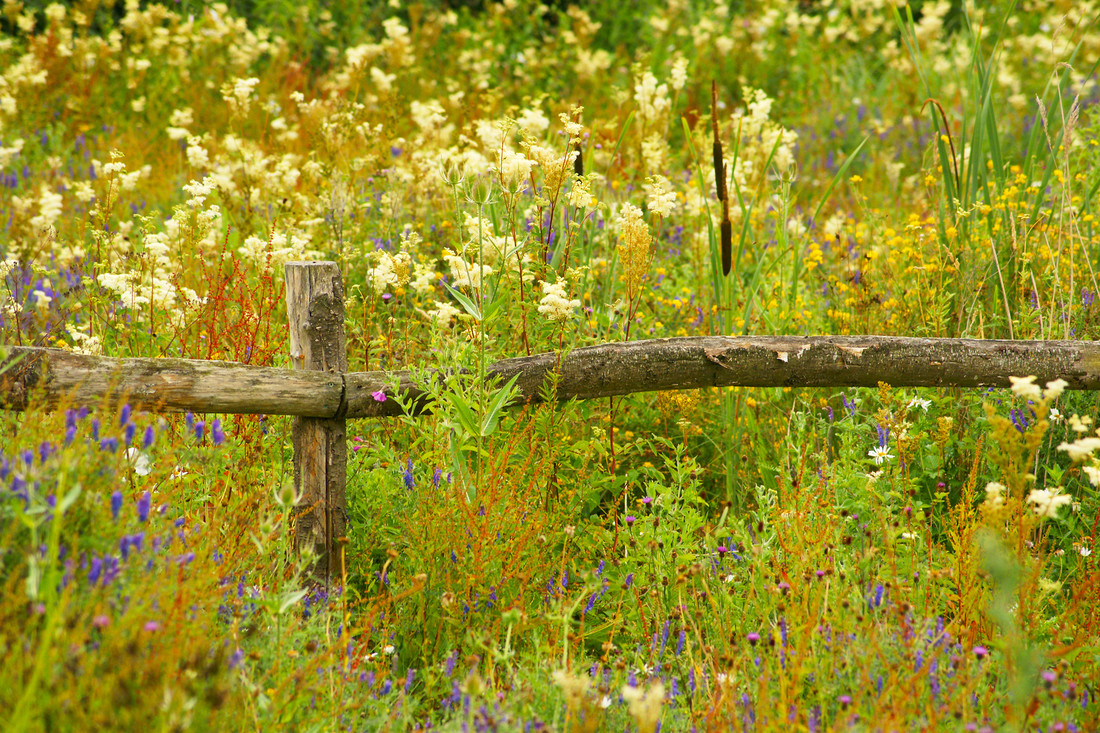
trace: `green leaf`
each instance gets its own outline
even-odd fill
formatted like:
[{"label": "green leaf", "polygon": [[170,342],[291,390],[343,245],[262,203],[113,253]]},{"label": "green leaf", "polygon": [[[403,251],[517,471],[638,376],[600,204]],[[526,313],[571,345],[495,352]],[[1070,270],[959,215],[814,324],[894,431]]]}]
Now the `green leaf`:
[{"label": "green leaf", "polygon": [[499,415],[501,411],[511,400],[517,391],[516,383],[520,375],[516,374],[506,385],[499,390],[482,421],[480,435],[484,437],[491,435],[495,430],[499,421]]},{"label": "green leaf", "polygon": [[58,505],[57,513],[63,514],[73,505],[81,493],[83,488],[78,484],[68,491]]},{"label": "green leaf", "polygon": [[480,322],[482,319],[481,311],[475,302],[448,284],[444,283],[444,288],[462,305],[466,312]]},{"label": "green leaf", "polygon": [[475,435],[479,434],[479,427],[477,417],[461,395],[453,392],[449,392],[444,396],[447,400],[454,408],[455,413],[462,427],[466,430],[468,434]]},{"label": "green leaf", "polygon": [[497,315],[501,312],[504,304],[504,298],[496,298],[484,304],[484,308],[482,320],[483,323],[489,323]]},{"label": "green leaf", "polygon": [[283,595],[279,603],[278,614],[283,615],[289,609],[305,597],[308,593],[308,589],[299,589],[301,590],[289,591]]},{"label": "green leaf", "polygon": [[632,110],[629,114],[621,127],[620,134],[617,140],[609,160],[608,168],[608,172],[610,172],[611,167],[616,159],[618,151],[635,116],[635,111]]},{"label": "green leaf", "polygon": [[12,369],[25,359],[25,356],[10,357],[11,353],[7,345],[0,345],[0,375]]},{"label": "green leaf", "polygon": [[25,587],[28,598],[33,601],[39,600],[39,588],[43,572],[43,570],[35,554],[27,555],[28,569],[28,574],[25,583]]}]

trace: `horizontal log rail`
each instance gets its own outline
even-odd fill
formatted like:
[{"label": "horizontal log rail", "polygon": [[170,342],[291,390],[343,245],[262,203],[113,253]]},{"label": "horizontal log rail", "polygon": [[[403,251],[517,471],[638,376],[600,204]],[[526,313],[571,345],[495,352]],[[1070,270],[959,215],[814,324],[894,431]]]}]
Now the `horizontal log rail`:
[{"label": "horizontal log rail", "polygon": [[[839,337],[750,336],[673,338],[586,346],[560,356],[554,353],[502,360],[489,365],[488,372],[507,380],[518,376],[519,401],[536,401],[547,376],[558,371],[558,400],[599,398],[633,393],[732,386],[761,387],[859,387],[887,383],[896,387],[1008,387],[1008,376],[1036,375],[1040,384],[1058,378],[1066,379],[1069,389],[1100,389],[1100,341],[1024,341],[863,336]],[[136,408],[164,411],[285,415],[318,418],[355,418],[397,416],[402,410],[395,400],[377,401],[374,393],[399,394],[420,411],[428,398],[425,387],[410,371],[341,373],[252,366],[231,362],[163,358],[113,358],[82,355],[55,349],[10,346],[0,368],[0,402],[9,409],[23,410],[35,399],[72,406],[94,405],[107,396],[124,399]]]}]

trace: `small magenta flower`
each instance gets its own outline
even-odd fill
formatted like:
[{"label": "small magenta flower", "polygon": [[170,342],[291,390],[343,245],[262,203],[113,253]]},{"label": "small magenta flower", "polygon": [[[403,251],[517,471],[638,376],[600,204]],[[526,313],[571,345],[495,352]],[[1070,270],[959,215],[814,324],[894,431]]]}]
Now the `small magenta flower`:
[{"label": "small magenta flower", "polygon": [[632,526],[635,521],[636,521],[634,516],[632,515],[627,515],[625,518],[625,522],[628,526]]},{"label": "small magenta flower", "polygon": [[845,694],[838,697],[838,701],[842,708],[848,708],[852,703],[852,699],[850,695]]},{"label": "small magenta flower", "polygon": [[724,556],[728,552],[728,548],[724,545],[720,545],[715,549],[720,556]]},{"label": "small magenta flower", "polygon": [[143,629],[148,632],[154,632],[160,629],[160,623],[156,621],[149,621],[144,624]]},{"label": "small magenta flower", "polygon": [[94,627],[100,629],[104,628],[109,625],[110,621],[108,616],[104,614],[100,614],[93,617],[93,621],[92,622]]},{"label": "small magenta flower", "polygon": [[379,390],[372,392],[372,396],[375,401],[382,403],[386,401],[387,397],[384,391]]},{"label": "small magenta flower", "polygon": [[975,655],[978,659],[982,659],[986,657],[989,653],[987,648],[979,645],[974,647],[973,651]]},{"label": "small magenta flower", "polygon": [[652,503],[653,502],[653,498],[649,496],[646,496],[641,500],[643,504],[648,505]]},{"label": "small magenta flower", "polygon": [[759,633],[755,632],[750,632],[746,637],[747,641],[752,645],[756,644],[760,641],[760,637]]}]

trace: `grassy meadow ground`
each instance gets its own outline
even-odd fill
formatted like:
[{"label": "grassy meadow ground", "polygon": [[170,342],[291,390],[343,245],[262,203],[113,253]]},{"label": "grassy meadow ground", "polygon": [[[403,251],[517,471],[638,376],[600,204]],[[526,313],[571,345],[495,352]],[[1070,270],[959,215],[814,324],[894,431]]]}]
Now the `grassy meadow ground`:
[{"label": "grassy meadow ground", "polygon": [[[714,389],[491,410],[508,387],[484,377],[491,360],[610,341],[719,334],[875,334],[1093,340],[1099,335],[1100,159],[1098,2],[1073,0],[974,3],[868,0],[593,3],[324,3],[74,2],[63,5],[2,0],[0,37],[0,344],[44,345],[99,355],[206,358],[290,367],[282,264],[296,259],[334,259],[344,274],[351,370],[465,368],[434,388],[431,416],[349,422],[349,540],[339,589],[312,588],[292,547],[293,491],[289,418],[141,413],[118,399],[94,409],[0,411],[0,719],[5,731],[166,730],[553,730],[557,731],[1096,730],[1100,719],[1100,579],[1095,542],[1100,515],[1097,396],[1021,379],[1010,389]],[[717,186],[711,152],[715,124],[724,150],[725,187]],[[722,276],[721,231],[728,215],[733,272]]]}]

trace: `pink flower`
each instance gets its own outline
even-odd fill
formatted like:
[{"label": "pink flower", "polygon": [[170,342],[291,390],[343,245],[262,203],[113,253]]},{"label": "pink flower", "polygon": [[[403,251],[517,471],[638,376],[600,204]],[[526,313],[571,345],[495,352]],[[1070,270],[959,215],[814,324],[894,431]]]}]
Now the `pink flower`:
[{"label": "pink flower", "polygon": [[381,403],[387,401],[387,396],[383,391],[379,390],[372,393],[374,400]]}]

